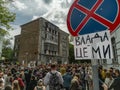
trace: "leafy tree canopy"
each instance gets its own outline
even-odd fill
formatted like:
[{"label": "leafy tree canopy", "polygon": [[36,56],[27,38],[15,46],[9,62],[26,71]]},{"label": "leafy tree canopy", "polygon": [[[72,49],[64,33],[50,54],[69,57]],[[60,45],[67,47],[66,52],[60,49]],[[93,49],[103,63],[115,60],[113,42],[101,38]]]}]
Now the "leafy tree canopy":
[{"label": "leafy tree canopy", "polygon": [[7,6],[10,2],[11,4],[11,1],[9,0],[0,0],[0,36],[5,36],[8,32],[8,30],[12,29],[12,28],[10,24],[11,21],[12,23],[15,19],[15,15],[16,17],[15,13],[11,12]]},{"label": "leafy tree canopy", "polygon": [[6,60],[12,60],[13,53],[13,49],[11,47],[11,41],[10,40],[12,39],[4,39],[3,42],[2,57],[5,57]]}]

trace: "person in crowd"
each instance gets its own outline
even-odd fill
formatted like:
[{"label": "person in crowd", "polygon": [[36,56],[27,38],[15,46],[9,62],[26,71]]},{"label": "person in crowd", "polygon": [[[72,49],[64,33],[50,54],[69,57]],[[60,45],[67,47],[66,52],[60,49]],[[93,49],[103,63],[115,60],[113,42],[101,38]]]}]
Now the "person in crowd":
[{"label": "person in crowd", "polygon": [[8,76],[7,75],[7,70],[4,70],[3,76],[4,82],[5,87],[7,85],[6,81]]},{"label": "person in crowd", "polygon": [[64,66],[62,65],[61,64],[60,71],[61,75],[63,76],[65,74],[66,70]]},{"label": "person in crowd", "polygon": [[109,72],[107,72],[106,75],[105,82],[103,82],[102,88],[103,86],[104,90],[108,90],[108,89],[111,85],[113,81],[114,80]]},{"label": "person in crowd", "polygon": [[12,78],[13,80],[11,73],[9,71],[7,74],[6,81],[6,85],[12,85]]},{"label": "person in crowd", "polygon": [[0,90],[4,90],[4,87],[3,80],[0,79]]},{"label": "person in crowd", "polygon": [[69,90],[72,78],[72,75],[70,74],[70,70],[69,69],[65,71],[67,72],[63,75],[63,81],[64,79],[63,85],[65,89],[65,90]]},{"label": "person in crowd", "polygon": [[92,73],[92,69],[90,67],[88,74],[89,75],[88,82],[89,86],[88,87],[89,89],[87,90],[93,90],[93,78]]},{"label": "person in crowd", "polygon": [[106,73],[105,83],[109,89],[109,87],[110,87],[114,80],[113,78],[109,72]]},{"label": "person in crowd", "polygon": [[99,80],[99,88],[100,90],[104,90],[103,86],[104,82],[103,75],[102,76],[103,66],[99,66],[98,70]]},{"label": "person in crowd", "polygon": [[12,66],[11,73],[14,74],[17,72],[17,71],[14,66],[13,68]]},{"label": "person in crowd", "polygon": [[18,80],[14,80],[12,85],[13,89],[14,90],[21,90],[19,85],[19,81]]},{"label": "person in crowd", "polygon": [[32,70],[26,69],[25,70],[25,78],[26,86],[26,90],[30,90],[28,88],[31,78],[32,74]]},{"label": "person in crowd", "polygon": [[112,89],[116,90],[120,90],[120,72],[117,68],[115,71],[115,73],[116,77],[113,82],[112,84],[108,89],[108,90],[112,90]]},{"label": "person in crowd", "polygon": [[22,68],[20,71],[20,77],[23,81],[24,83],[25,81],[25,77],[24,70]]},{"label": "person in crowd", "polygon": [[18,77],[16,74],[14,80],[18,80],[18,83],[20,87],[20,90],[24,90],[25,86],[24,81],[23,83],[22,77],[21,79],[18,74]]},{"label": "person in crowd", "polygon": [[5,74],[3,73],[4,72],[0,73],[0,79],[2,82],[3,86],[5,86],[5,80],[3,76]]},{"label": "person in crowd", "polygon": [[112,77],[115,78],[116,78],[115,71],[114,73],[115,69],[116,68],[110,67],[109,71]]},{"label": "person in crowd", "polygon": [[2,77],[3,73],[2,69],[0,69],[0,77]]},{"label": "person in crowd", "polygon": [[36,90],[46,90],[45,85],[44,87],[43,80],[41,78],[38,82],[37,86],[33,89]]},{"label": "person in crowd", "polygon": [[102,80],[105,81],[107,70],[106,69],[102,69],[101,76],[102,74]]},{"label": "person in crowd", "polygon": [[63,79],[61,73],[56,70],[57,68],[55,64],[51,64],[51,71],[47,73],[44,79],[44,84],[45,86],[49,86],[49,90],[60,90],[61,89],[61,85],[63,85]]},{"label": "person in crowd", "polygon": [[82,86],[80,84],[80,80],[79,82],[80,78],[78,77],[80,77],[77,73],[73,78],[71,82],[70,89],[71,90],[82,90]]},{"label": "person in crowd", "polygon": [[37,82],[35,76],[32,76],[31,79],[30,84],[29,82],[28,90],[34,90],[34,89],[37,84]]},{"label": "person in crowd", "polygon": [[6,85],[4,90],[12,90],[12,86],[10,85]]}]

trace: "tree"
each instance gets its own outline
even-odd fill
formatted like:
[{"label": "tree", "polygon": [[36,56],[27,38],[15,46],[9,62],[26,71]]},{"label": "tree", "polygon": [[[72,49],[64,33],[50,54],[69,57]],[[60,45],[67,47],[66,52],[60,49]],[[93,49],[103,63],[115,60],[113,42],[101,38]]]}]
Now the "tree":
[{"label": "tree", "polygon": [[79,60],[75,60],[74,51],[74,45],[69,43],[69,63],[90,63],[92,61],[88,59]]},{"label": "tree", "polygon": [[8,30],[12,29],[11,24],[10,26],[10,22],[13,22],[15,19],[15,13],[11,12],[10,11],[8,7],[6,6],[10,3],[12,2],[8,0],[0,0],[0,36],[5,36],[8,32]]},{"label": "tree", "polygon": [[13,54],[13,49],[11,48],[11,44],[10,39],[4,39],[3,43],[2,56],[3,58],[4,56],[6,60],[12,60]]},{"label": "tree", "polygon": [[73,45],[69,43],[69,63],[74,63],[75,62],[74,51],[74,46]]},{"label": "tree", "polygon": [[5,48],[3,48],[2,51],[2,57],[5,57],[5,60],[10,61],[12,61],[13,57],[13,49],[9,47]]},{"label": "tree", "polygon": [[11,47],[11,41],[9,41],[13,39],[11,38],[7,39],[4,39],[3,42],[3,48],[7,48]]}]

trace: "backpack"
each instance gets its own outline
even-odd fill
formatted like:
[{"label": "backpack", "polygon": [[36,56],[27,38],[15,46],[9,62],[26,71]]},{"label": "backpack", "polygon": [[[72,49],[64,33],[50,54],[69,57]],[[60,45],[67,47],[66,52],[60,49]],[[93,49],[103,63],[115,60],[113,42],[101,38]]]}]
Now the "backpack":
[{"label": "backpack", "polygon": [[54,73],[50,72],[51,75],[49,81],[49,86],[50,90],[60,90],[61,88],[59,82],[59,78],[56,71],[56,73]]}]

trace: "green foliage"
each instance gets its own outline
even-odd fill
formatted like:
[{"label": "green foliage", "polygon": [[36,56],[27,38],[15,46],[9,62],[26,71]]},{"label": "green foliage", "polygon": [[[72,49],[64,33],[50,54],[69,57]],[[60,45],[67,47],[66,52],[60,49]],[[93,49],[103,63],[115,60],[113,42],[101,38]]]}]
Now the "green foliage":
[{"label": "green foliage", "polygon": [[10,39],[5,39],[3,42],[2,57],[5,57],[6,60],[12,60],[13,53],[13,49],[11,48],[11,44]]},{"label": "green foliage", "polygon": [[11,12],[10,11],[8,7],[7,6],[10,2],[6,0],[0,0],[0,36],[3,36],[7,34],[8,32],[7,31],[13,28],[11,27],[10,22],[13,22],[15,19],[15,13]]},{"label": "green foliage", "polygon": [[75,62],[74,51],[74,46],[71,44],[69,44],[69,63],[75,63],[76,61]]},{"label": "green foliage", "polygon": [[9,33],[4,29],[0,28],[0,36],[4,36]]},{"label": "green foliage", "polygon": [[12,46],[11,45],[10,39],[4,39],[3,42],[3,48],[7,48]]},{"label": "green foliage", "polygon": [[12,48],[8,47],[7,48],[3,48],[2,53],[2,57],[5,57],[5,59],[10,61],[10,59],[11,61],[13,56],[13,52]]}]

